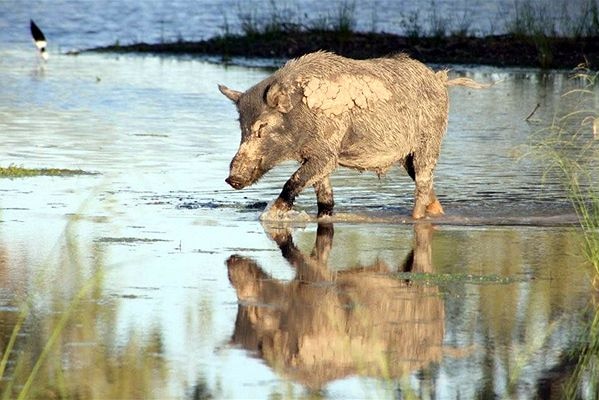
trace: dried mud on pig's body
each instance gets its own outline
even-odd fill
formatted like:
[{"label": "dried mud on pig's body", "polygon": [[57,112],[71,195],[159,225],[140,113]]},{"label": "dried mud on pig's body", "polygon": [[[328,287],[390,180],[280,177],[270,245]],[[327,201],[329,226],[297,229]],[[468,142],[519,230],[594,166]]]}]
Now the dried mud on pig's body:
[{"label": "dried mud on pig's body", "polygon": [[276,72],[243,93],[220,85],[221,92],[235,103],[239,112],[242,137],[239,149],[231,163],[229,176],[226,180],[233,188],[241,189],[257,181],[265,173],[283,160],[296,159],[301,165],[286,183],[270,211],[276,213],[290,210],[297,195],[307,186],[315,186],[319,216],[332,215],[334,202],[329,176],[338,165],[383,174],[394,164],[402,164],[416,184],[415,202],[412,215],[415,219],[444,213],[433,189],[433,173],[439,156],[442,139],[447,127],[448,113],[448,98],[447,87],[457,85],[480,88],[485,86],[466,78],[448,80],[447,71],[435,72],[423,64],[403,54],[392,57],[366,60],[353,60],[325,52],[315,52],[290,61]]}]

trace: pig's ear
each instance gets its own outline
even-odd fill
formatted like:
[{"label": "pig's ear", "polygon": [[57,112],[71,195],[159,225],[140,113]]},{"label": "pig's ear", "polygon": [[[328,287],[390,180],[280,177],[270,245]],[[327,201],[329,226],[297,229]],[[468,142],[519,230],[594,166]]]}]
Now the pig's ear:
[{"label": "pig's ear", "polygon": [[218,85],[219,91],[223,94],[228,98],[235,103],[237,103],[242,93],[238,91],[230,89],[227,87],[223,85]]},{"label": "pig's ear", "polygon": [[290,95],[287,90],[278,83],[273,83],[267,90],[265,94],[265,99],[268,106],[275,108],[282,113],[286,113],[290,111],[293,107]]}]

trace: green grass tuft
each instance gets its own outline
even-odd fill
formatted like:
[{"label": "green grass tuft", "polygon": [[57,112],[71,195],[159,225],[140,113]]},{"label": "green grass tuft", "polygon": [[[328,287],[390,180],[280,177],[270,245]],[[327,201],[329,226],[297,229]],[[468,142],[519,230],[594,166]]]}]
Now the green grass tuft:
[{"label": "green grass tuft", "polygon": [[[599,73],[593,73],[584,66],[579,66],[572,81],[580,86],[562,95],[573,105],[562,111],[563,115],[556,114],[549,126],[536,133],[533,146],[534,151],[548,166],[548,173],[557,174],[567,192],[578,217],[579,223],[583,236],[582,250],[587,260],[593,267],[592,284],[594,290],[599,291],[599,184],[597,176],[599,165],[597,155],[599,151],[599,111],[596,107],[596,93],[599,82]],[[597,357],[599,353],[599,309],[595,308],[595,316],[590,324],[586,337],[581,338],[581,348],[576,349],[574,357],[578,362],[571,377],[565,385],[566,398],[586,398],[585,393],[597,394],[599,386],[599,361]]]},{"label": "green grass tuft", "polygon": [[599,183],[597,179],[599,168],[597,157],[599,150],[599,133],[597,129],[599,122],[599,111],[595,107],[595,94],[599,80],[599,73],[592,73],[584,66],[579,66],[572,81],[580,86],[561,95],[572,105],[566,110],[560,110],[564,114],[555,115],[550,125],[538,131],[533,137],[533,154],[545,162],[547,166],[546,174],[553,174],[557,176],[566,190],[578,217],[580,227],[584,235],[584,251],[587,259],[593,265],[596,274],[599,278]]},{"label": "green grass tuft", "polygon": [[11,164],[7,167],[0,167],[0,178],[18,178],[42,176],[64,176],[91,175],[95,175],[96,173],[79,170],[52,168],[27,168]]},{"label": "green grass tuft", "polygon": [[529,280],[529,278],[518,276],[501,276],[493,274],[489,275],[478,275],[463,273],[423,273],[401,272],[394,275],[399,279],[403,279],[423,283],[427,285],[440,285],[454,283],[481,284],[509,284],[517,282],[521,282]]}]

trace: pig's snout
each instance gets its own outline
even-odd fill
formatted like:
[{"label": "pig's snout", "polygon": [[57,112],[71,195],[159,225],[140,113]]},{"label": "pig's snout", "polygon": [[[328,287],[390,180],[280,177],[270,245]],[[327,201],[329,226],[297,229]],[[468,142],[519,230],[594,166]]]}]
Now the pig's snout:
[{"label": "pig's snout", "polygon": [[235,189],[239,190],[251,185],[259,179],[266,172],[261,168],[262,162],[262,158],[248,157],[247,148],[242,144],[240,149],[233,159],[230,166],[229,175],[225,180],[225,182]]},{"label": "pig's snout", "polygon": [[246,186],[245,182],[242,181],[242,179],[234,176],[229,176],[229,177],[225,179],[225,182],[229,184],[232,187],[237,190],[242,189]]}]

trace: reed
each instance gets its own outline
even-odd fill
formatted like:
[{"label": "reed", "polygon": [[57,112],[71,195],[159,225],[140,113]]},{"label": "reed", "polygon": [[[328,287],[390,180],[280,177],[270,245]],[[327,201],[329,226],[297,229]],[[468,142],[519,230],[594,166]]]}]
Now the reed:
[{"label": "reed", "polygon": [[[529,39],[539,46],[539,50],[548,51],[550,39],[560,37],[599,37],[599,2],[595,0],[582,0],[574,6],[570,0],[561,0],[553,4],[551,9],[543,2],[536,0],[514,0],[512,4],[499,11],[494,21],[501,21],[494,30],[519,38]],[[256,4],[249,2],[238,2],[236,17],[242,34],[248,36],[271,34],[275,35],[309,31],[355,32],[357,24],[356,5],[355,0],[345,0],[338,2],[336,10],[326,15],[315,15],[301,8],[300,2],[278,2],[270,0],[267,10],[260,11]],[[469,11],[468,3],[464,3],[462,11],[457,10],[449,14],[442,13],[436,0],[430,0],[418,9],[400,13],[400,20],[396,23],[407,37],[461,37],[475,34],[472,30],[473,21]],[[231,29],[226,11],[223,9],[223,35],[230,35]],[[373,32],[378,24],[378,11],[374,10],[371,23]]]},{"label": "reed", "polygon": [[[317,31],[336,32],[340,34],[347,34],[355,31],[356,25],[356,1],[345,0],[338,3],[334,12],[323,15],[310,16],[306,13],[301,13],[298,5],[294,6],[288,3],[281,3],[274,0],[269,0],[267,11],[259,12],[257,7],[250,2],[238,3],[237,12],[238,27],[244,36],[255,37],[288,35],[295,33]],[[230,25],[228,15],[223,9],[223,37],[231,37],[233,30]]]},{"label": "reed", "polygon": [[570,378],[565,385],[564,392],[566,399],[577,399],[582,398],[595,399],[599,399],[599,311],[596,311],[594,317],[588,327],[588,337],[583,342],[583,346],[577,351],[578,361]]},{"label": "reed", "polygon": [[561,115],[555,115],[550,125],[535,134],[534,153],[545,161],[547,166],[547,173],[557,173],[577,215],[584,239],[583,252],[594,269],[595,275],[594,281],[596,285],[599,280],[599,185],[597,179],[599,144],[599,112],[596,107],[596,91],[599,73],[593,73],[585,66],[580,65],[571,78],[580,86],[567,92],[561,96],[570,99],[572,106]]},{"label": "reed", "polygon": [[[534,147],[535,154],[547,163],[547,173],[557,173],[577,215],[583,239],[582,250],[588,263],[592,266],[591,279],[593,290],[599,292],[599,185],[598,180],[599,160],[599,112],[596,107],[597,99],[597,85],[599,81],[599,73],[593,73],[584,66],[579,66],[571,79],[580,86],[565,93],[563,97],[573,101],[573,105],[561,115],[556,114],[550,125],[536,133]],[[576,367],[564,387],[564,393],[567,398],[599,398],[599,310],[596,305],[591,305],[591,321],[584,337],[580,339],[580,347],[574,350],[571,358],[575,361]]]}]

